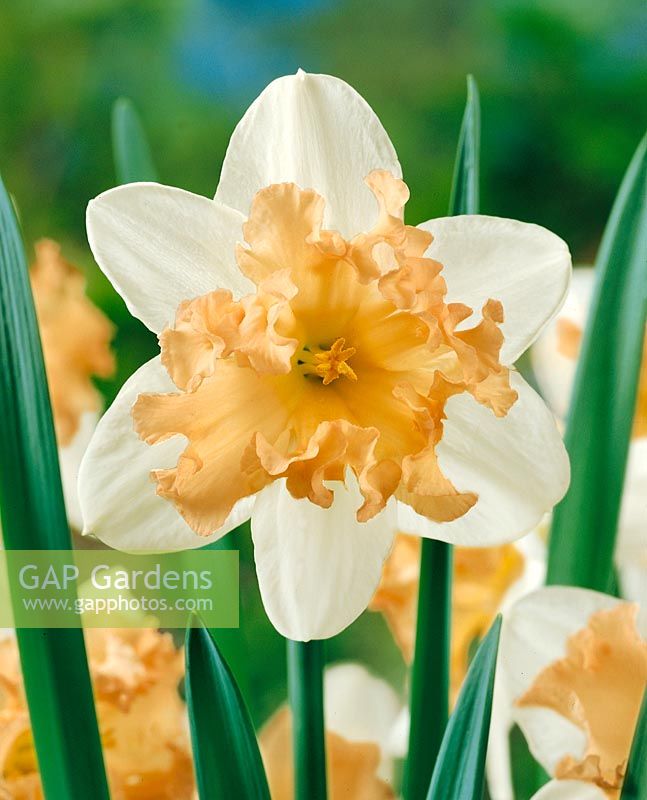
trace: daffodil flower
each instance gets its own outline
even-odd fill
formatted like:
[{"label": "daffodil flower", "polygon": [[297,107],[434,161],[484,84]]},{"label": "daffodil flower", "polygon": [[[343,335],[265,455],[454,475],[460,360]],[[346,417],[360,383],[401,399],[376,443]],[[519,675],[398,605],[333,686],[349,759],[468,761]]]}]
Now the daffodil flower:
[{"label": "daffodil flower", "polygon": [[[632,439],[630,444],[614,559],[619,575],[623,596],[645,606],[647,602],[647,541],[644,524],[647,502],[647,348],[645,351],[640,376]],[[557,415],[563,419],[567,413],[583,333],[587,320],[596,275],[592,268],[580,267],[574,271],[572,284],[565,304],[531,350],[532,363],[541,391]]]},{"label": "daffodil flower", "polygon": [[557,236],[535,225],[480,215],[438,219],[413,227],[402,222],[408,194],[394,148],[375,114],[355,91],[337,78],[300,73],[274,81],[251,106],[232,135],[214,200],[156,184],[132,184],[108,191],[89,203],[87,219],[89,241],[96,259],[135,315],[160,336],[161,354],[134,373],[100,423],[81,468],[80,489],[85,530],[119,549],[141,551],[182,550],[215,540],[251,516],[257,570],[265,609],[278,631],[293,639],[326,638],[345,628],[367,607],[398,528],[460,544],[485,545],[511,540],[530,530],[563,495],[569,479],[568,461],[551,413],[510,365],[530,345],[563,302],[570,276],[569,250]]},{"label": "daffodil flower", "polygon": [[[327,756],[328,760],[329,792],[331,799],[349,797],[355,800],[390,800],[396,797],[394,789],[394,757],[405,753],[393,751],[392,734],[401,707],[395,691],[384,681],[374,676],[359,663],[340,663],[326,669],[324,681]],[[293,777],[291,718],[289,707],[283,704],[260,730],[259,743],[273,800],[290,800],[293,796]]]},{"label": "daffodil flower", "polygon": [[107,378],[113,374],[116,365],[109,344],[115,332],[112,324],[85,294],[85,281],[82,273],[62,257],[60,245],[53,240],[41,239],[35,245],[36,258],[30,269],[30,277],[43,351],[57,439],[62,482],[68,519],[73,528],[81,529],[82,522],[77,490],[78,473],[82,457],[98,421],[102,405],[101,396],[92,382],[92,376]]},{"label": "daffodil flower", "polygon": [[[175,647],[171,635],[152,629],[106,629],[90,628],[85,631],[86,646],[96,702],[99,726],[112,798],[126,800],[136,797],[142,800],[193,800],[195,786],[185,705],[177,689],[184,672],[183,652]],[[13,631],[0,634],[0,797],[18,800],[44,800],[23,685],[17,645]]]},{"label": "daffodil flower", "polygon": [[[578,588],[548,587],[522,598],[505,617],[501,638],[497,682],[507,697],[513,718],[520,727],[534,756],[555,781],[536,796],[542,798],[596,798],[614,800],[619,797],[630,751],[634,731],[647,681],[647,616],[637,606],[600,593]],[[497,800],[507,797],[492,780],[490,786],[491,796]]]}]

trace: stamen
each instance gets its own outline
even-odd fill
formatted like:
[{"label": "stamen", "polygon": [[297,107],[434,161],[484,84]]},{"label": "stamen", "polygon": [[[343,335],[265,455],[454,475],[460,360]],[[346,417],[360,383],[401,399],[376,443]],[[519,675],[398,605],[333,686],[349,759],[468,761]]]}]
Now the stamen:
[{"label": "stamen", "polygon": [[301,367],[304,374],[313,374],[323,378],[323,385],[327,385],[342,376],[357,382],[357,375],[347,361],[357,352],[354,347],[345,348],[345,338],[338,338],[329,349],[321,348],[318,353],[306,345],[300,354],[297,363]]}]

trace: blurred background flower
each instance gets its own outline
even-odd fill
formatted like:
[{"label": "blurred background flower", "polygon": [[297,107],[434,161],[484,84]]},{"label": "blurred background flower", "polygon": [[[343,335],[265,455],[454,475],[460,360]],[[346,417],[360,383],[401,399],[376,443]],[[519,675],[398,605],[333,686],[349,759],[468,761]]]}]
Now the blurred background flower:
[{"label": "blurred background flower", "polygon": [[[184,673],[183,652],[177,649],[170,634],[150,629],[88,629],[86,633],[86,643],[97,707],[99,726],[112,798],[122,800],[192,800],[194,788],[193,770],[185,705],[179,694],[179,685]],[[0,797],[9,797],[15,800],[42,800],[43,796],[22,682],[15,638],[5,632],[0,644]]]},{"label": "blurred background flower", "polygon": [[[624,597],[645,606],[647,599],[647,539],[644,522],[647,509],[647,349],[644,349],[639,379],[635,414],[627,464],[614,559],[620,588]],[[532,348],[531,362],[541,392],[557,416],[564,422],[567,413],[585,326],[593,297],[596,276],[593,268],[581,267],[575,270],[568,297],[562,309]]]},{"label": "blurred background flower", "polygon": [[103,398],[92,382],[93,377],[109,379],[115,371],[115,360],[110,345],[115,330],[107,318],[86,296],[86,283],[83,273],[63,258],[59,244],[51,239],[40,239],[35,244],[35,260],[30,269],[30,276],[43,350],[58,446],[62,482],[69,524],[75,529],[81,530],[82,520],[77,491],[77,483],[80,461],[103,409]]},{"label": "blurred background flower", "polygon": [[[647,678],[647,643],[644,638],[647,622],[644,611],[638,605],[623,602],[604,594],[574,587],[546,587],[518,600],[505,619],[501,639],[498,681],[502,686],[513,716],[522,729],[533,754],[551,776],[560,781],[576,781],[599,789],[595,795],[615,800],[619,797]],[[494,797],[504,797],[492,786]]]},{"label": "blurred background flower", "polygon": [[[341,663],[327,669],[324,678],[326,730],[326,744],[329,762],[329,800],[348,798],[355,800],[394,800],[394,756],[402,757],[405,751],[394,752],[392,740],[400,709],[397,695],[386,682],[372,675],[361,664]],[[292,751],[292,720],[289,706],[286,702],[277,709],[260,731],[259,742],[273,800],[292,800],[294,775]]]}]

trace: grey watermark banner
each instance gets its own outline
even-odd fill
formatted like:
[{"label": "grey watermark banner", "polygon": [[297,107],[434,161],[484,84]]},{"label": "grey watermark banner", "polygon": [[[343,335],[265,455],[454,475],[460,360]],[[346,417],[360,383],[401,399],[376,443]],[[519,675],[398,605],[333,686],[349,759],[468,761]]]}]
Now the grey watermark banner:
[{"label": "grey watermark banner", "polygon": [[102,550],[22,551],[0,551],[0,627],[34,628],[117,627],[163,627],[176,628],[201,622],[210,627],[233,628],[239,625],[239,571],[238,552],[227,550],[201,550],[159,555],[134,555]]}]

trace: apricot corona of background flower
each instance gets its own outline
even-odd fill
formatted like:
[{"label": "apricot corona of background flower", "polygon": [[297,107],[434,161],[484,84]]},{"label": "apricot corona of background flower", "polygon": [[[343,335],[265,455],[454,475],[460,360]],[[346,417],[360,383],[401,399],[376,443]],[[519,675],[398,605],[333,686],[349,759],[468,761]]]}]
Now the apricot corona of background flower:
[{"label": "apricot corona of background flower", "polygon": [[81,516],[77,494],[78,471],[82,455],[98,420],[102,405],[101,397],[91,380],[93,376],[107,378],[113,374],[115,365],[110,343],[114,333],[113,325],[85,295],[85,279],[78,269],[63,258],[59,244],[49,239],[42,239],[35,244],[36,259],[30,270],[31,285],[37,314],[59,451],[59,458],[67,511],[70,524],[81,528]]},{"label": "apricot corona of background flower", "polygon": [[[512,543],[491,548],[455,548],[454,553],[451,618],[452,622],[450,671],[452,704],[456,699],[469,665],[469,659],[472,648],[487,632],[513,586],[519,582],[526,570],[524,554]],[[420,538],[405,534],[398,534],[392,551],[385,563],[380,584],[368,608],[382,613],[406,662],[412,662],[414,652],[420,568]]]},{"label": "apricot corona of background flower", "polygon": [[[395,800],[393,756],[398,754],[391,753],[391,738],[400,708],[396,694],[390,686],[358,664],[342,663],[326,669],[324,687],[328,773],[328,796],[332,800]],[[292,800],[294,796],[294,771],[292,753],[292,723],[290,708],[285,704],[276,711],[259,732],[259,740],[272,800]]]},{"label": "apricot corona of background flower", "polygon": [[566,293],[570,272],[568,248],[558,237],[535,225],[477,215],[443,219],[412,227],[402,221],[408,194],[393,147],[373,111],[340,79],[299,73],[273,82],[250,108],[232,135],[215,201],[156,184],[131,184],[104,193],[88,205],[88,236],[95,257],[135,315],[160,335],[161,354],[132,376],[99,426],[82,466],[80,487],[86,531],[124,550],[178,550],[211,542],[251,516],[257,570],[265,608],[278,631],[296,640],[331,636],[353,621],[369,603],[397,528],[462,544],[494,544],[515,538],[532,528],[563,494],[568,483],[568,461],[550,412],[511,366],[557,310]]},{"label": "apricot corona of background flower", "polygon": [[[185,706],[178,692],[178,685],[183,674],[183,654],[174,645],[170,635],[150,629],[88,629],[85,633],[90,668],[97,707],[97,712],[112,800],[192,800],[194,782]],[[5,636],[0,643],[0,796],[20,800],[43,800],[43,796],[22,682],[16,642],[13,636]]]},{"label": "apricot corona of background flower", "polygon": [[[619,797],[630,751],[634,730],[647,684],[647,618],[637,605],[622,602],[606,595],[578,588],[547,587],[522,598],[504,619],[499,658],[501,676],[514,719],[521,728],[536,759],[558,782],[571,782],[563,791],[563,796],[608,798],[614,800]],[[558,786],[552,786],[546,797],[557,796]],[[493,798],[501,797],[494,786]]]}]

